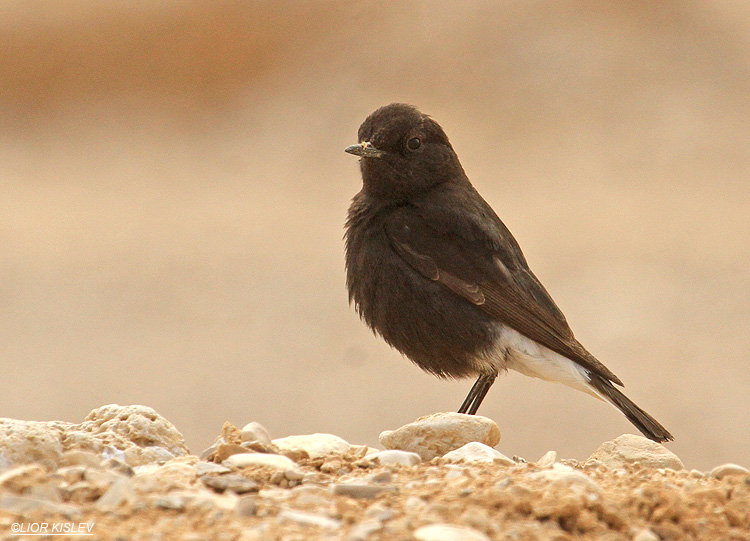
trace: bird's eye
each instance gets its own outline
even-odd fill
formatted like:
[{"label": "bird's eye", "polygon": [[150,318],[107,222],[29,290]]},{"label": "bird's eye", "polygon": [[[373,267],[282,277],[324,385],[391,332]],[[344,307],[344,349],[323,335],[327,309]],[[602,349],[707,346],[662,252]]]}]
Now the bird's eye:
[{"label": "bird's eye", "polygon": [[413,137],[408,140],[406,145],[409,150],[414,151],[418,150],[421,146],[421,140],[417,137]]}]

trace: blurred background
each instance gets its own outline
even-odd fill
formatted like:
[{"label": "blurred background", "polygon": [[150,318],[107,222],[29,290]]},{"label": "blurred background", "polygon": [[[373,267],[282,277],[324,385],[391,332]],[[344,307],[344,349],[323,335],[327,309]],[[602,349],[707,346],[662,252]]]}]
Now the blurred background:
[{"label": "blurred background", "polygon": [[[343,263],[343,224],[350,198],[361,188],[357,160],[343,152],[370,111],[395,100],[415,104],[444,126],[470,178],[520,241],[531,267],[557,301],[580,341],[625,381],[627,393],[675,434],[672,448],[690,468],[707,469],[726,461],[750,465],[750,5],[742,1],[649,1],[357,2],[41,0],[6,0],[0,4],[0,348],[3,366],[0,417],[80,422],[91,409],[109,403],[150,405],[176,425],[196,454],[212,442],[226,419],[239,426],[256,419],[276,437],[310,432],[332,432],[354,443],[376,445],[378,434],[429,413],[457,409],[472,381],[441,381],[422,372],[370,333],[347,304]],[[497,421],[504,435],[498,449],[533,461],[552,448],[562,457],[584,459],[604,441],[635,430],[615,409],[565,387],[510,374],[498,380],[479,412]]]}]

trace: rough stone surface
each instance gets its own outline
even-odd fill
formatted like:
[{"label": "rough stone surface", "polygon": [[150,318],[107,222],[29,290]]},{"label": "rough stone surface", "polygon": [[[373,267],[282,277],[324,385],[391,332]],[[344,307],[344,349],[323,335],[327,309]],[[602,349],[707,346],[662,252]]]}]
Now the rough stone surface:
[{"label": "rough stone surface", "polygon": [[515,465],[515,462],[495,449],[479,442],[470,442],[457,449],[447,453],[441,458],[448,463],[469,462],[495,463],[510,466]]},{"label": "rough stone surface", "polygon": [[486,417],[449,412],[447,413],[438,413],[422,417],[394,431],[386,431],[380,434],[380,443],[388,449],[398,449],[418,453],[423,460],[430,460],[457,449],[470,442],[479,442],[494,448],[500,440],[500,430],[494,422]]},{"label": "rough stone surface", "polygon": [[330,434],[315,433],[307,435],[290,436],[273,440],[272,443],[283,451],[305,451],[312,459],[323,457],[330,455],[342,454],[348,452],[352,446],[345,440],[337,436]]},{"label": "rough stone surface", "polygon": [[420,527],[414,533],[414,538],[418,541],[490,541],[490,538],[483,533],[472,528],[447,524],[439,523]]},{"label": "rough stone surface", "polygon": [[658,468],[669,468],[673,470],[683,470],[684,466],[680,459],[665,447],[644,437],[631,434],[624,434],[613,440],[605,442],[592,454],[589,460],[596,460],[608,467],[614,469],[638,463],[641,467]]},{"label": "rough stone surface", "polygon": [[62,465],[81,464],[92,466],[113,458],[131,467],[152,462],[165,462],[175,457],[189,454],[182,436],[171,423],[147,406],[129,406],[107,405],[92,411],[81,424],[74,424],[55,421],[47,422],[21,421],[10,419],[0,419],[0,471],[24,464],[38,463],[51,470]]}]

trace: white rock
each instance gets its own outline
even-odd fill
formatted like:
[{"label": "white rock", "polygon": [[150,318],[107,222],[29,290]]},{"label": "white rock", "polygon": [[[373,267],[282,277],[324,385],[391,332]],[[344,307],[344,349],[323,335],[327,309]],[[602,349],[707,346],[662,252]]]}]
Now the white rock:
[{"label": "white rock", "polygon": [[713,468],[709,474],[712,477],[719,479],[729,476],[734,475],[750,475],[750,470],[736,464],[728,463]]},{"label": "white rock", "polygon": [[292,451],[304,450],[308,454],[310,458],[318,458],[333,454],[344,454],[349,451],[352,446],[345,440],[332,434],[316,433],[307,435],[295,435],[272,440],[273,444],[283,451],[287,450]]},{"label": "white rock", "polygon": [[430,524],[432,525],[423,526],[414,531],[414,538],[418,541],[490,541],[490,538],[483,533],[471,528],[458,526],[442,523]]},{"label": "white rock", "polygon": [[555,462],[552,467],[553,468],[531,473],[528,476],[533,479],[542,479],[549,482],[570,485],[578,484],[592,489],[597,492],[601,492],[601,486],[583,472],[574,469],[569,466]]},{"label": "white rock", "polygon": [[411,452],[399,450],[385,450],[370,454],[365,457],[367,460],[371,460],[380,465],[393,465],[414,466],[422,462],[422,460],[419,454]]},{"label": "white rock", "polygon": [[465,462],[470,463],[494,463],[508,466],[516,464],[515,462],[495,449],[479,442],[470,442],[457,449],[447,453],[442,457],[446,462],[453,463]]},{"label": "white rock", "polygon": [[438,413],[423,417],[394,431],[386,431],[380,434],[380,443],[388,449],[397,449],[414,452],[420,455],[423,460],[429,460],[459,448],[470,442],[481,442],[493,448],[500,440],[500,430],[494,422],[486,417],[449,412],[447,413]]},{"label": "white rock", "polygon": [[556,451],[551,450],[541,457],[535,464],[539,467],[545,467],[552,466],[556,462],[557,456]]},{"label": "white rock", "polygon": [[222,462],[223,465],[230,468],[244,468],[250,466],[258,466],[271,468],[283,472],[289,469],[296,469],[296,463],[285,456],[279,455],[259,453],[240,453],[232,455]]},{"label": "white rock", "polygon": [[242,442],[257,441],[267,445],[272,441],[269,432],[260,423],[254,422],[250,422],[242,428],[240,436]]},{"label": "white rock", "polygon": [[658,536],[649,529],[642,529],[634,536],[632,541],[658,541],[660,540],[659,536]]},{"label": "white rock", "polygon": [[278,521],[291,521],[302,525],[315,526],[325,529],[334,530],[340,528],[342,522],[322,515],[300,511],[285,509],[278,514]]},{"label": "white rock", "polygon": [[372,534],[373,534],[382,528],[382,524],[380,521],[372,519],[365,519],[352,527],[346,537],[346,541],[366,541],[371,538]]},{"label": "white rock", "polygon": [[597,460],[612,469],[620,468],[629,464],[640,463],[642,467],[659,468],[669,468],[673,470],[683,470],[684,466],[680,459],[673,453],[660,444],[652,441],[644,437],[631,434],[624,434],[614,440],[605,442],[592,454],[589,460]]}]

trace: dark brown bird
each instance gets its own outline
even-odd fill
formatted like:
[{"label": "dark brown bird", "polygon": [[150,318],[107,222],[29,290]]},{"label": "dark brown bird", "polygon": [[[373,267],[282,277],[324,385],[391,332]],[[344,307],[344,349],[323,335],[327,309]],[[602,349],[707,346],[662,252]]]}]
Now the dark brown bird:
[{"label": "dark brown bird", "polygon": [[441,377],[479,376],[458,412],[474,414],[500,371],[512,369],[532,377],[559,382],[613,403],[647,438],[660,442],[673,439],[669,431],[617,389],[623,382],[576,340],[564,316],[529,267],[514,237],[469,181],[442,127],[411,105],[393,103],[374,111],[359,128],[358,144],[346,148],[346,152],[359,156],[364,188],[353,198],[346,224],[346,267],[349,299],[369,327],[424,370]]}]

